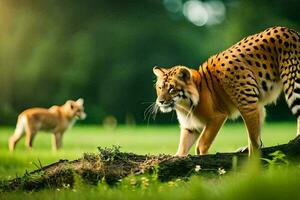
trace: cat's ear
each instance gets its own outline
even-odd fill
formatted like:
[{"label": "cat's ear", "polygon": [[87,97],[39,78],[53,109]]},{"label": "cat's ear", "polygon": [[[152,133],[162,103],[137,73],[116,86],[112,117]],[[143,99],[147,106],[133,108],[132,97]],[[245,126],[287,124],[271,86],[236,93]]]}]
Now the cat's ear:
[{"label": "cat's ear", "polygon": [[161,67],[156,66],[154,67],[153,68],[153,73],[158,77],[163,76],[167,70],[166,69]]},{"label": "cat's ear", "polygon": [[76,102],[77,104],[82,106],[84,103],[84,99],[83,98],[79,98]]},{"label": "cat's ear", "polygon": [[191,80],[191,74],[190,70],[186,67],[180,67],[178,74],[178,78],[183,81],[186,82],[190,80]]}]

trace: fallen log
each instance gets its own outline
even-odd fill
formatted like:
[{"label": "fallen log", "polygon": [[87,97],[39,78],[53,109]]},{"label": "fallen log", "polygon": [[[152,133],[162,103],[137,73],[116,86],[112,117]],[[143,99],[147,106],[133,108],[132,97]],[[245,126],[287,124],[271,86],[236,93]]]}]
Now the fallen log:
[{"label": "fallen log", "polygon": [[[100,181],[104,181],[112,186],[121,179],[130,175],[155,174],[159,181],[167,181],[178,178],[186,178],[196,173],[201,175],[207,173],[220,174],[224,171],[228,171],[240,167],[245,160],[248,160],[248,154],[245,152],[219,153],[201,156],[194,156],[190,155],[185,157],[176,157],[169,155],[139,155],[132,153],[121,152],[117,146],[112,148],[99,148],[99,154],[86,154],[80,159],[70,161],[66,160],[62,160],[46,166],[42,166],[38,169],[29,173],[27,172],[21,177],[10,180],[5,180],[0,182],[0,192],[5,192],[17,190],[33,191],[45,188],[50,188],[73,187],[77,177],[80,177],[85,183],[95,185]],[[286,144],[263,148],[261,150],[262,161],[265,162],[272,159],[276,155],[284,155],[284,162],[298,162],[300,159],[300,135]],[[274,152],[282,152],[279,154],[274,154]],[[279,161],[283,160],[281,156]]]}]

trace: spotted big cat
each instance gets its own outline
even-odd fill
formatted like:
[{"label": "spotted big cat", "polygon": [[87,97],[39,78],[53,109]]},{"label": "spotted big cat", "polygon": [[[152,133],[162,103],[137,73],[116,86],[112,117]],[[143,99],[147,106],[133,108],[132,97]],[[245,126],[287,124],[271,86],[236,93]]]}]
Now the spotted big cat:
[{"label": "spotted big cat", "polygon": [[161,112],[170,112],[175,109],[180,126],[181,132],[179,146],[175,155],[179,156],[183,156],[187,155],[192,145],[196,142],[196,154],[202,155],[207,153],[219,130],[228,118],[235,118],[240,115],[242,118],[246,127],[248,135],[248,147],[249,155],[256,153],[262,145],[261,138],[261,128],[265,118],[265,106],[275,102],[281,92],[283,91],[287,103],[291,111],[297,118],[297,136],[300,133],[300,33],[285,27],[272,27],[262,32],[246,37],[226,50],[210,57],[197,70],[180,65],[172,67],[154,67],[153,71],[157,78],[155,86],[157,95],[156,105]]}]

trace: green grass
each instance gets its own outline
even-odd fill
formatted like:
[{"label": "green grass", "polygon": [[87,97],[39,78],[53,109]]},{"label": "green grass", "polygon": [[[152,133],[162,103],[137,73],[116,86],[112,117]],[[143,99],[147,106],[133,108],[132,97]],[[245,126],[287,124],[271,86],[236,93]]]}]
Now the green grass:
[{"label": "green grass", "polygon": [[[188,182],[179,179],[165,183],[159,183],[150,177],[136,177],[138,178],[129,177],[125,179],[116,187],[109,187],[105,184],[101,183],[96,186],[90,186],[82,185],[79,180],[74,188],[55,189],[49,190],[43,190],[39,192],[17,192],[1,194],[0,199],[18,199],[22,198],[29,199],[39,199],[43,198],[44,200],[61,199],[129,199],[189,199],[214,200],[218,199],[223,200],[266,200],[268,199],[277,200],[292,199],[290,200],[299,199],[300,194],[299,187],[300,182],[299,178],[300,174],[299,167],[281,167],[268,170],[258,170],[257,166],[252,166],[250,170],[248,168],[241,172],[236,172],[213,179],[204,178],[197,176],[192,177]],[[138,184],[133,183],[138,182]]]},{"label": "green grass", "polygon": [[[146,126],[128,127],[122,126],[113,130],[95,126],[76,126],[65,134],[64,141],[64,146],[62,150],[58,152],[51,152],[51,134],[45,133],[38,134],[34,143],[34,148],[31,152],[26,149],[24,143],[24,138],[20,141],[15,152],[10,154],[7,149],[7,140],[13,131],[13,127],[0,127],[0,179],[7,179],[24,173],[26,169],[30,171],[36,168],[35,164],[40,160],[43,165],[62,159],[75,159],[82,156],[83,152],[97,152],[97,146],[108,147],[115,145],[120,145],[122,151],[128,151],[140,154],[174,154],[178,145],[179,135],[179,128],[176,126]],[[160,184],[153,180],[149,176],[149,186],[145,188],[140,188],[130,185],[130,180],[126,185],[126,181],[116,188],[110,188],[102,184],[96,187],[86,187],[80,184],[75,185],[75,189],[54,190],[50,192],[47,190],[35,193],[28,193],[18,192],[5,195],[5,199],[14,199],[24,195],[31,199],[38,199],[41,195],[47,199],[57,198],[67,199],[71,198],[84,199],[97,199],[101,197],[105,197],[109,199],[117,199],[115,198],[128,199],[136,198],[165,199],[197,198],[206,199],[241,199],[240,192],[249,196],[242,198],[244,199],[256,196],[258,200],[264,194],[262,190],[267,189],[266,195],[274,196],[271,191],[276,190],[275,194],[279,197],[284,188],[287,192],[291,192],[299,194],[297,187],[300,182],[295,177],[300,176],[298,168],[285,168],[261,172],[257,171],[249,173],[234,173],[223,178],[210,180],[204,178],[194,177],[191,181],[187,182],[180,181],[171,183]],[[247,135],[243,124],[235,123],[228,123],[222,129],[216,139],[209,153],[234,151],[236,148],[247,145]],[[266,123],[263,128],[263,132],[262,136],[265,146],[269,146],[284,143],[295,137],[296,129],[296,123]],[[289,185],[289,188],[281,183]],[[190,153],[194,154],[193,148]],[[261,191],[259,194],[254,190]]]}]

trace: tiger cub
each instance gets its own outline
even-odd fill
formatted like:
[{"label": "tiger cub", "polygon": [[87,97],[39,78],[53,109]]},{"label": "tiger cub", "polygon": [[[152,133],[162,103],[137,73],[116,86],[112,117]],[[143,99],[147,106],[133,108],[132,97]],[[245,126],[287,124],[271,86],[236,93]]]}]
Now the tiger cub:
[{"label": "tiger cub", "polygon": [[175,155],[179,156],[183,156],[187,155],[191,146],[197,139],[196,149],[196,153],[202,155],[207,153],[219,130],[225,122],[227,118],[235,118],[240,114],[245,124],[248,134],[248,145],[249,155],[256,153],[261,146],[261,129],[265,116],[265,105],[275,102],[282,90],[283,90],[287,103],[292,112],[297,118],[297,136],[300,132],[300,34],[293,30],[285,27],[272,27],[260,33],[246,37],[239,42],[228,49],[211,57],[201,65],[198,71],[184,66],[177,66],[170,68],[153,67],[153,72],[157,76],[156,89],[157,95],[156,104],[162,112],[170,112],[175,109],[180,125],[181,131],[179,147]]}]

